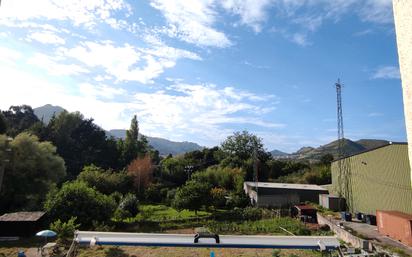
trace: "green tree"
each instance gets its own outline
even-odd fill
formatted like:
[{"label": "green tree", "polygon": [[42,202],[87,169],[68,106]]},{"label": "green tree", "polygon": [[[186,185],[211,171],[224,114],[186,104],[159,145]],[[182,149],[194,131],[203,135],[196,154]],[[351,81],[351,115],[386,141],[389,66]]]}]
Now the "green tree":
[{"label": "green tree", "polygon": [[130,194],[125,195],[121,200],[117,210],[118,214],[116,215],[120,215],[123,218],[132,217],[134,217],[138,214],[139,210],[139,201],[136,195],[132,194],[128,193]]},{"label": "green tree", "polygon": [[45,208],[49,215],[53,219],[59,219],[64,222],[69,221],[71,217],[77,217],[77,221],[81,224],[82,228],[89,228],[93,225],[93,221],[98,222],[106,222],[110,220],[116,208],[115,201],[110,197],[100,193],[94,189],[88,186],[83,182],[76,181],[74,182],[65,182],[59,191],[50,192],[47,197],[47,201],[45,203]]},{"label": "green tree", "polygon": [[320,163],[326,165],[330,165],[333,160],[334,160],[334,156],[332,154],[328,153],[329,154],[323,154],[325,155],[321,156],[320,161]]},{"label": "green tree", "polygon": [[119,155],[117,149],[116,141],[112,138],[107,138],[105,131],[93,123],[93,119],[84,119],[83,115],[79,112],[69,113],[67,111],[63,111],[59,116],[51,119],[47,127],[47,139],[53,142],[57,147],[57,151],[64,159],[66,163],[69,178],[75,178],[80,172],[85,165],[94,164],[104,168],[118,168],[119,164]]},{"label": "green tree", "polygon": [[[49,142],[39,142],[37,137],[26,133],[22,133],[16,136],[9,145],[11,149],[8,157],[9,161],[6,166],[2,188],[0,196],[0,211],[23,210],[38,210],[44,200],[49,190],[65,177],[65,168],[63,159],[56,154],[56,148]],[[5,145],[6,136],[0,136],[0,151],[3,155],[5,151],[4,147]]]},{"label": "green tree", "polygon": [[131,121],[130,128],[126,132],[126,137],[123,146],[123,157],[125,164],[125,165],[129,164],[132,160],[138,157],[139,149],[139,129],[137,117],[138,116],[134,115]]},{"label": "green tree", "polygon": [[85,182],[88,186],[94,188],[100,192],[107,195],[111,194],[115,192],[125,193],[129,192],[133,190],[133,180],[131,176],[127,175],[127,171],[121,171],[117,172],[110,170],[105,170],[92,164],[84,167],[82,171],[77,178],[77,180]]},{"label": "green tree", "polygon": [[258,172],[262,175],[266,174],[268,169],[266,165],[266,162],[271,159],[270,153],[266,152],[263,146],[262,139],[246,131],[241,132],[236,132],[231,136],[230,136],[222,143],[221,148],[226,157],[221,163],[223,166],[236,167],[242,167],[246,172],[246,176],[245,176],[247,180],[253,179],[254,167],[258,164]]},{"label": "green tree", "polygon": [[40,122],[36,115],[35,115],[33,110],[30,106],[26,105],[19,106],[11,106],[8,111],[3,111],[3,115],[6,121],[7,127],[7,135],[14,137],[20,133],[29,129],[33,125],[38,122]]},{"label": "green tree", "polygon": [[193,210],[196,212],[202,208],[202,206],[206,206],[210,205],[210,195],[209,193],[212,186],[194,181],[188,181],[185,185],[179,188],[176,192],[175,197],[173,202],[173,206],[177,209],[181,210],[184,209]]},{"label": "green tree", "polygon": [[6,120],[3,114],[0,111],[0,134],[5,134],[7,130],[7,125]]},{"label": "green tree", "polygon": [[181,185],[185,183],[189,177],[188,170],[184,168],[189,164],[184,159],[180,158],[167,157],[166,159],[162,160],[161,165],[161,174],[162,178],[173,183],[177,185]]},{"label": "green tree", "polygon": [[54,222],[49,226],[51,230],[56,232],[57,233],[57,237],[60,243],[66,244],[70,243],[74,236],[74,233],[80,226],[81,225],[76,223],[76,217],[71,217],[67,222],[63,222],[59,219]]}]

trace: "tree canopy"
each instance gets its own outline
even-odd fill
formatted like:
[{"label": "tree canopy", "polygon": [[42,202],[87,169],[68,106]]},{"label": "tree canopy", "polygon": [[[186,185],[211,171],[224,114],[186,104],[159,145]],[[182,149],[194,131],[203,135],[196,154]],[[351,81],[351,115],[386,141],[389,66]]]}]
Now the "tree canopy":
[{"label": "tree canopy", "polygon": [[[4,179],[0,196],[1,201],[0,206],[0,210],[4,211],[9,210],[38,210],[38,206],[43,202],[48,191],[55,186],[57,182],[61,181],[66,175],[65,171],[64,160],[56,154],[56,148],[49,142],[39,142],[38,137],[25,133],[21,133],[11,141],[10,146],[11,150],[9,158],[10,162],[6,164]],[[4,149],[6,137],[4,135],[0,137],[0,150],[4,155]]]}]

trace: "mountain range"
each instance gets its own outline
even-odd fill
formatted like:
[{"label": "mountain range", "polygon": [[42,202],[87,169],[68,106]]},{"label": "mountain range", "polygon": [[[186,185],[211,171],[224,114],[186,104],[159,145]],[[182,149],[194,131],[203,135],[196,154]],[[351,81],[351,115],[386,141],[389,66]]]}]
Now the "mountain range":
[{"label": "mountain range", "polygon": [[[297,151],[293,153],[289,154],[276,150],[271,151],[272,155],[275,159],[289,159],[310,160],[308,161],[319,160],[324,154],[332,154],[336,159],[338,156],[338,145],[339,147],[338,139],[327,144],[321,146],[317,148],[311,147],[303,147]],[[363,139],[355,141],[348,139],[344,139],[343,148],[343,152],[345,156],[356,154],[365,151],[370,150],[387,144],[390,142],[386,140],[368,139]]]},{"label": "mountain range", "polygon": [[[270,152],[275,159],[288,159],[307,160],[311,161],[318,160],[325,154],[331,154],[336,158],[338,155],[338,140],[334,141],[316,148],[307,146],[308,147],[304,147],[293,153],[286,153],[278,150],[274,150]],[[196,150],[200,150],[204,147],[192,142],[177,142],[162,138],[156,137],[147,137],[149,143],[154,149],[158,150],[161,155],[165,156],[169,154],[177,155]],[[344,139],[344,144],[343,151],[345,156],[350,155],[365,151],[388,144],[390,141],[371,139],[363,139],[355,141],[348,139]],[[65,110],[63,107],[46,104],[46,105],[33,109],[36,116],[45,123],[47,124],[53,115],[57,115]],[[108,135],[124,139],[126,136],[126,130],[122,129],[111,129],[113,130],[106,131]]]},{"label": "mountain range", "polygon": [[[177,142],[162,138],[154,137],[147,137],[148,141],[151,146],[155,149],[159,151],[160,155],[165,156],[169,154],[176,155],[183,154],[187,152],[204,149],[203,147],[195,143],[191,142]],[[65,110],[63,107],[46,104],[46,105],[39,107],[33,109],[36,116],[46,124],[48,123],[53,115],[57,115]],[[120,138],[124,139],[126,136],[126,130],[122,129],[113,129],[105,132],[110,136],[114,136],[116,138]]]}]

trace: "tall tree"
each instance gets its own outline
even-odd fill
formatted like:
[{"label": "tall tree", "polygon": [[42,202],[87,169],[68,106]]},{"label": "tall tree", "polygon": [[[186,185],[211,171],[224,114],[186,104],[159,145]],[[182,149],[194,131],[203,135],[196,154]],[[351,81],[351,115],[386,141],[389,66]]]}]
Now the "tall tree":
[{"label": "tall tree", "polygon": [[133,160],[128,166],[127,169],[129,175],[133,177],[134,183],[135,188],[136,188],[138,193],[139,193],[151,183],[153,179],[153,175],[154,167],[152,163],[152,161],[149,155]]},{"label": "tall tree", "polygon": [[78,112],[70,113],[64,111],[50,121],[47,127],[47,138],[57,146],[58,153],[65,159],[67,167],[67,171],[70,178],[74,178],[77,176],[84,166],[91,164],[97,165],[103,168],[118,168],[118,161],[119,157],[115,140],[112,138],[107,139],[105,131],[93,123],[93,119],[84,119],[83,115]]},{"label": "tall tree", "polygon": [[138,116],[134,115],[131,121],[130,129],[126,131],[126,137],[123,146],[123,158],[126,165],[128,164],[134,159],[138,157],[139,139],[139,128],[138,124],[137,117]]},{"label": "tall tree", "polygon": [[[52,188],[65,177],[65,168],[63,159],[56,154],[56,148],[49,142],[39,142],[38,137],[25,133],[21,133],[10,143],[11,151],[9,158],[10,162],[6,165],[2,190],[0,193],[0,212],[12,210],[38,210],[45,198],[48,191]],[[0,146],[4,146],[6,136],[0,136]],[[3,153],[5,149],[0,149]]]},{"label": "tall tree", "polygon": [[40,122],[36,115],[35,115],[33,110],[30,106],[26,105],[19,106],[12,106],[6,111],[2,111],[7,124],[7,135],[14,137],[20,133],[29,129],[33,125],[38,122]]}]

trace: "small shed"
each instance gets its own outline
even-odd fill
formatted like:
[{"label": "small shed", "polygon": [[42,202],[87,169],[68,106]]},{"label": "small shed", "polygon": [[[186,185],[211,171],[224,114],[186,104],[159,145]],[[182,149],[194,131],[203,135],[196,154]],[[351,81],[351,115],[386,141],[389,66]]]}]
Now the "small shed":
[{"label": "small shed", "polygon": [[319,204],[323,207],[329,209],[333,211],[345,211],[346,209],[346,202],[344,198],[329,194],[320,194],[319,197]]},{"label": "small shed", "polygon": [[43,229],[45,224],[45,212],[38,211],[34,212],[23,212],[7,213],[0,216],[0,236],[6,237],[12,236],[27,237],[34,236],[36,232],[37,232]]},{"label": "small shed", "polygon": [[302,222],[317,223],[317,210],[313,206],[305,204],[301,204],[303,205],[296,205],[291,208],[291,212],[292,216],[297,218],[301,220]]},{"label": "small shed", "polygon": [[307,202],[319,203],[319,194],[328,194],[328,190],[320,186],[311,184],[299,184],[283,183],[255,182],[244,182],[244,190],[251,200],[252,203],[261,207],[289,208],[295,205],[300,204]]}]

